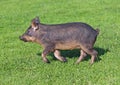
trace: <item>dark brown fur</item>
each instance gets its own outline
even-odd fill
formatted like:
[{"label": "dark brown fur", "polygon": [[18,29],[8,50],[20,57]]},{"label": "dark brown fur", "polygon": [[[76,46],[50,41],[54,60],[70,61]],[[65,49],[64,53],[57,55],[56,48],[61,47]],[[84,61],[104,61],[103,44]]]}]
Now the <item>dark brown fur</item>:
[{"label": "dark brown fur", "polygon": [[81,49],[81,54],[79,58],[76,63],[79,63],[86,55],[87,54],[91,55],[91,61],[90,63],[92,64],[97,56],[97,51],[93,49],[93,46],[96,40],[98,33],[99,35],[99,31],[98,29],[94,30],[90,25],[83,23],[79,22],[67,23],[63,24],[49,25],[44,24],[40,23],[39,18],[34,18],[36,19],[33,19],[31,24],[27,31],[19,38],[22,40],[28,42],[36,42],[42,45],[44,49],[44,50],[42,54],[42,58],[44,62],[49,62],[47,58],[46,57],[47,54],[51,52],[54,52],[55,57],[61,61],[66,61],[66,59],[60,55],[60,51],[58,50],[68,50],[77,49]]}]

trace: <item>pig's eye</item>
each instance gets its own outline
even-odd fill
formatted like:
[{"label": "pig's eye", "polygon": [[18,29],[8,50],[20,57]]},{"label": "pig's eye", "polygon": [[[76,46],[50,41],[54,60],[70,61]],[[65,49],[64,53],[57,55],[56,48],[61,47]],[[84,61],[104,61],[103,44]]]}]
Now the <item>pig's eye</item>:
[{"label": "pig's eye", "polygon": [[27,33],[27,35],[32,36],[32,34],[30,30],[28,30]]}]

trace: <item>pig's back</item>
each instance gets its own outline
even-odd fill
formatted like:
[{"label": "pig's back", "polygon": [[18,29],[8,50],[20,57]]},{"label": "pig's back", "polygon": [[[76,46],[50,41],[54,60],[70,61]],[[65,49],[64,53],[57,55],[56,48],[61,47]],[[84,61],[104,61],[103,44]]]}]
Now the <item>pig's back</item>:
[{"label": "pig's back", "polygon": [[69,36],[71,38],[75,37],[80,38],[80,36],[83,36],[84,38],[88,36],[92,35],[92,37],[96,36],[97,34],[96,30],[94,30],[90,25],[83,23],[79,22],[76,22],[72,23],[61,24],[53,25],[48,25],[46,28],[47,34],[49,39],[49,37],[53,37],[52,38],[54,37],[54,39],[58,38],[59,39],[63,38],[61,39],[69,39]]}]

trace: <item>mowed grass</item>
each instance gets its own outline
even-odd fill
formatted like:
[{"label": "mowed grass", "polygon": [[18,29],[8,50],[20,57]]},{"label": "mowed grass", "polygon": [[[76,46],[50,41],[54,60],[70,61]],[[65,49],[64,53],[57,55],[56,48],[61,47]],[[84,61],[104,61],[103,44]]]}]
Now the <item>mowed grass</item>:
[{"label": "mowed grass", "polygon": [[[23,0],[25,1],[17,0],[0,0],[0,85],[120,85],[120,34],[120,18],[119,20],[120,14],[120,0]],[[92,66],[89,64],[90,60],[90,56],[87,56],[86,60],[77,65],[75,63],[79,56],[79,50],[67,51],[62,51],[62,55],[63,55],[67,58],[68,62],[64,63],[54,59],[52,53],[46,57],[52,62],[49,64],[45,64],[41,59],[41,54],[43,50],[41,46],[37,44],[33,43],[25,43],[19,40],[18,36],[22,35],[27,28],[30,24],[31,19],[37,16],[39,16],[42,23],[50,24],[54,24],[70,22],[85,22],[89,24],[95,28],[100,28],[100,33],[95,44],[95,49],[99,52],[98,56],[100,61],[94,63]]]}]

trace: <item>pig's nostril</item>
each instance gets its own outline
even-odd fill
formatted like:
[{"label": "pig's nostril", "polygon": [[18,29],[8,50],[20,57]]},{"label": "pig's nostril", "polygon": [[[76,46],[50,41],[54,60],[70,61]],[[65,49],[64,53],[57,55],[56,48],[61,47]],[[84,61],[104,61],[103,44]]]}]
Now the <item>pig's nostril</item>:
[{"label": "pig's nostril", "polygon": [[19,36],[19,39],[22,40],[23,39],[22,36]]}]

